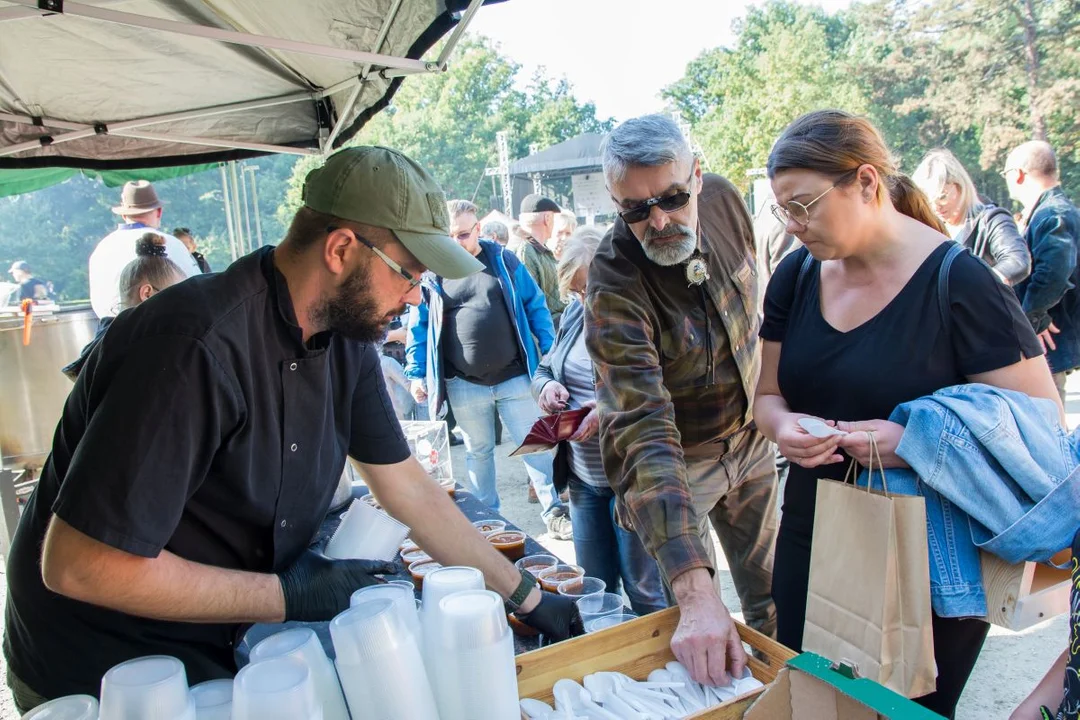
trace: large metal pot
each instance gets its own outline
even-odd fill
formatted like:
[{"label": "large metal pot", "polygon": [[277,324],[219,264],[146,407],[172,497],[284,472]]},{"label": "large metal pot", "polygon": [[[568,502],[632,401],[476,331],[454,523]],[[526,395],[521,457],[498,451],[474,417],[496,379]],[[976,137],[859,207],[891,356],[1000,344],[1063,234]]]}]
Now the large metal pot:
[{"label": "large metal pot", "polygon": [[53,314],[34,316],[30,344],[23,346],[23,321],[21,317],[0,317],[0,448],[4,467],[39,468],[50,451],[54,432],[73,382],[60,372],[62,367],[77,358],[81,350],[94,336],[98,322],[96,315],[88,308],[78,308]]}]

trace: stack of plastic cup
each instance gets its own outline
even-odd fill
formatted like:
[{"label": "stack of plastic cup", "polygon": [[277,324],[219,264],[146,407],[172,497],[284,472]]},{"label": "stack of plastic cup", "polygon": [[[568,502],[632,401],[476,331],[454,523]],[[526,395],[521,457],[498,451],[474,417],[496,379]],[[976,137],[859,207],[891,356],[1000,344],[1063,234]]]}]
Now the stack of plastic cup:
[{"label": "stack of plastic cup", "polygon": [[385,599],[391,600],[400,614],[404,624],[417,640],[418,645],[421,641],[421,622],[415,598],[415,587],[411,581],[392,581],[391,582],[364,587],[353,593],[350,600],[350,606],[355,607],[366,602]]},{"label": "stack of plastic cup", "polygon": [[99,706],[96,698],[86,695],[73,695],[55,699],[41,705],[22,716],[23,720],[99,720]]},{"label": "stack of plastic cup", "polygon": [[520,713],[512,631],[508,626],[502,597],[485,589],[452,593],[440,601],[427,643],[440,657],[432,673],[440,717],[445,719],[464,718],[471,720],[502,720],[519,717]]},{"label": "stack of plastic cup", "polygon": [[149,717],[158,720],[195,720],[195,706],[190,694],[184,666],[180,660],[170,656],[147,656],[122,663],[111,668],[102,678],[99,713],[100,720],[144,720]]},{"label": "stack of plastic cup", "polygon": [[485,586],[482,573],[476,568],[464,566],[446,566],[429,573],[425,578],[421,599],[421,607],[422,621],[425,627],[432,621],[441,600],[445,597],[456,592],[471,590],[483,590]]},{"label": "stack of plastic cup", "polygon": [[241,669],[234,680],[232,720],[323,720],[322,708],[316,695],[315,684],[307,664],[297,658],[284,656],[253,663]]},{"label": "stack of plastic cup", "polygon": [[313,630],[309,628],[294,628],[276,634],[266,638],[253,647],[250,654],[250,663],[256,663],[279,657],[292,657],[306,664],[311,674],[316,694],[322,706],[324,720],[349,720],[349,714],[334,666],[327,656],[320,641]]},{"label": "stack of plastic cup", "polygon": [[408,630],[391,600],[383,599],[363,603],[340,614],[330,622],[330,631],[337,657],[336,666],[348,706],[354,718],[369,720],[438,720],[439,716],[417,640]]},{"label": "stack of plastic cup", "polygon": [[207,681],[191,687],[191,693],[196,709],[196,720],[230,720],[231,716],[233,685],[233,680],[229,679]]},{"label": "stack of plastic cup", "polygon": [[397,557],[400,545],[408,535],[409,528],[391,517],[386,513],[358,500],[354,500],[328,544],[326,550],[326,556],[338,559],[369,559],[391,561]]},{"label": "stack of plastic cup", "polygon": [[622,595],[607,592],[585,596],[577,600],[577,606],[583,623],[587,624],[591,621],[607,615],[623,612],[624,605]]}]

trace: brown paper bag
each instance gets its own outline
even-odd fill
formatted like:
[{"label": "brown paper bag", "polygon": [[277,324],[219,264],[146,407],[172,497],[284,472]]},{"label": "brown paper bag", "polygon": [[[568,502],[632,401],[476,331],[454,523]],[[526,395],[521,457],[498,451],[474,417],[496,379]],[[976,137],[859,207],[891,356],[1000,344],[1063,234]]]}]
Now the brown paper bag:
[{"label": "brown paper bag", "polygon": [[[869,678],[906,697],[918,697],[934,691],[937,673],[933,644],[925,502],[922,497],[889,494],[882,469],[883,492],[825,479],[818,481],[803,648],[837,662],[843,661],[855,666],[862,677]],[[871,434],[872,452],[877,453]]]}]

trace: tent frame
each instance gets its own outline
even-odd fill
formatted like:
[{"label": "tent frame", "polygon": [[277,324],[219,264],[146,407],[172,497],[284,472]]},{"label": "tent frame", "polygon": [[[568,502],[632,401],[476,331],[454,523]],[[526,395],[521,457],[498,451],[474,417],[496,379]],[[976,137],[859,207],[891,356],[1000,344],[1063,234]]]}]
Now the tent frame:
[{"label": "tent frame", "polygon": [[[484,0],[471,0],[435,62],[380,54],[381,49],[404,0],[395,0],[380,29],[373,52],[359,51],[262,35],[258,35],[124,12],[67,0],[4,0],[14,6],[0,9],[0,22],[63,14],[128,26],[174,33],[252,47],[314,55],[363,64],[361,74],[327,88],[309,93],[301,93],[110,123],[76,123],[59,119],[0,113],[0,121],[5,121],[70,131],[55,136],[46,134],[37,139],[0,148],[0,157],[102,134],[109,134],[136,139],[261,152],[305,155],[330,154],[334,142],[343,130],[366,82],[375,68],[385,80],[416,74],[445,72],[450,56]],[[350,91],[333,127],[320,133],[318,149],[249,142],[238,140],[184,136],[141,130],[153,125],[305,101],[318,102],[344,91]]]}]

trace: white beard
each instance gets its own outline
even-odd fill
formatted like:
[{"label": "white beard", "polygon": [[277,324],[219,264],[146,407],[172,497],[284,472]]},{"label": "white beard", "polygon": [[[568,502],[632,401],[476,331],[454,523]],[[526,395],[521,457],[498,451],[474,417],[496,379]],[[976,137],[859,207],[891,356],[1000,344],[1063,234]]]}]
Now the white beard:
[{"label": "white beard", "polygon": [[[649,260],[661,266],[673,266],[686,261],[692,256],[697,246],[696,234],[687,226],[675,225],[669,227],[679,230],[677,234],[664,237],[664,242],[653,242],[659,238],[652,231],[651,227],[647,229],[644,237],[641,242],[644,252]],[[678,237],[678,240],[672,240],[671,237]]]}]

